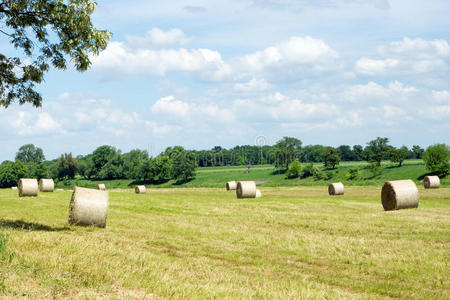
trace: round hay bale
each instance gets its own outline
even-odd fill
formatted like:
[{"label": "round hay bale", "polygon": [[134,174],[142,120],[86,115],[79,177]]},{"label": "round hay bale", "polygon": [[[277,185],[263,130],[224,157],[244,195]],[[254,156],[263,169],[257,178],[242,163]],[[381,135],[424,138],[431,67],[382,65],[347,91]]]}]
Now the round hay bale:
[{"label": "round hay bale", "polygon": [[437,176],[425,176],[424,181],[424,188],[439,188],[440,186],[440,178]]},{"label": "round hay bale", "polygon": [[64,191],[64,189],[58,188],[57,187],[56,191]]},{"label": "round hay bale", "polygon": [[255,198],[256,196],[256,185],[254,181],[241,181],[237,183],[236,192],[237,198]]},{"label": "round hay bale", "polygon": [[142,194],[146,193],[146,189],[145,185],[139,185],[141,186],[136,186],[135,189],[135,193],[138,194]]},{"label": "round hay bale", "polygon": [[236,190],[237,185],[236,181],[230,181],[226,183],[226,187],[227,191],[234,190]]},{"label": "round hay bale", "polygon": [[19,188],[16,186],[11,187],[12,190],[17,190]]},{"label": "round hay bale", "polygon": [[39,182],[39,191],[42,192],[53,192],[54,190],[54,183],[53,179],[40,179]]},{"label": "round hay bale", "polygon": [[98,191],[99,190],[105,191],[106,189],[106,188],[105,184],[98,184],[97,187]]},{"label": "round hay bale", "polygon": [[69,224],[79,225],[83,225],[87,226],[91,225],[103,228],[106,226],[106,222],[109,196],[107,191],[83,188],[75,186],[71,199],[69,207],[69,218],[68,220]]},{"label": "round hay bale", "polygon": [[396,181],[391,181],[385,182],[382,188],[381,195],[382,205],[386,211],[393,210],[408,208],[417,208],[419,204],[419,195],[417,187],[415,183],[411,180],[398,180]]},{"label": "round hay bale", "polygon": [[262,195],[260,190],[258,189],[256,189],[255,199],[256,198],[260,198]]},{"label": "round hay bale", "polygon": [[328,191],[329,195],[344,195],[344,186],[342,182],[337,182],[339,183],[331,183],[328,187]]},{"label": "round hay bale", "polygon": [[18,187],[18,191],[19,197],[30,196],[37,196],[38,194],[38,181],[35,179],[25,179],[23,178],[19,180]]}]

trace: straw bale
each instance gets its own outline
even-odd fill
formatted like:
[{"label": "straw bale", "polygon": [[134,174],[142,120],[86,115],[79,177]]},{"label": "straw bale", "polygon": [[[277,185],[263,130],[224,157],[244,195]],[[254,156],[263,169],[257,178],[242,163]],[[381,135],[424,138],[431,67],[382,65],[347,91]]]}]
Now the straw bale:
[{"label": "straw bale", "polygon": [[54,183],[53,179],[42,179],[42,177],[39,181],[39,191],[42,192],[53,192],[54,190]]},{"label": "straw bale", "polygon": [[105,184],[98,184],[97,187],[98,190],[102,190],[105,191],[106,189],[106,188]]},{"label": "straw bale", "polygon": [[140,186],[136,186],[135,189],[135,193],[138,194],[142,194],[146,193],[146,189],[145,185],[138,185]]},{"label": "straw bale", "polygon": [[344,186],[342,182],[337,182],[339,183],[331,183],[328,187],[328,191],[329,195],[344,195]]},{"label": "straw bale", "polygon": [[411,180],[399,180],[395,181],[391,181],[385,182],[382,188],[381,195],[382,205],[386,211],[391,210],[395,210],[407,208],[417,208],[419,204],[419,195],[418,190],[415,183]]},{"label": "straw bale", "polygon": [[424,181],[424,187],[428,189],[429,188],[439,188],[440,186],[440,178],[437,176],[425,176]]},{"label": "straw bale", "polygon": [[106,226],[106,222],[108,207],[109,196],[107,191],[83,188],[75,186],[71,199],[69,207],[69,224],[80,225],[84,225],[88,226],[91,225],[103,228]]},{"label": "straw bale", "polygon": [[236,181],[230,181],[226,183],[226,187],[227,191],[234,190],[236,190],[237,185]]},{"label": "straw bale", "polygon": [[30,196],[37,196],[38,194],[38,181],[35,179],[27,179],[23,178],[19,180],[18,187],[18,191],[19,197]]},{"label": "straw bale", "polygon": [[256,185],[254,181],[240,181],[237,183],[236,192],[237,198],[255,198],[256,196]]}]

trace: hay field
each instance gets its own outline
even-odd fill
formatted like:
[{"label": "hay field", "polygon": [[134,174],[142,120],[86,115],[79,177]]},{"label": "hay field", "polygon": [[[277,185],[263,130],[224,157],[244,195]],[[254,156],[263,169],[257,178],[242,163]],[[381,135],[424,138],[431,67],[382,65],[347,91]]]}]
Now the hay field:
[{"label": "hay field", "polygon": [[421,299],[450,299],[450,187],[426,191],[420,186],[420,208],[384,213],[380,199],[380,187],[346,187],[344,196],[328,197],[326,187],[294,187],[262,188],[263,199],[236,199],[235,194],[224,189],[206,188],[153,189],[142,195],[135,194],[132,189],[110,191],[110,207],[106,229],[68,226],[67,221],[70,192],[40,193],[38,198],[17,198],[17,191],[0,190],[0,298],[82,298],[89,299],[101,297],[117,299],[214,298],[292,298],[315,299],[319,298],[380,299],[394,298]]}]

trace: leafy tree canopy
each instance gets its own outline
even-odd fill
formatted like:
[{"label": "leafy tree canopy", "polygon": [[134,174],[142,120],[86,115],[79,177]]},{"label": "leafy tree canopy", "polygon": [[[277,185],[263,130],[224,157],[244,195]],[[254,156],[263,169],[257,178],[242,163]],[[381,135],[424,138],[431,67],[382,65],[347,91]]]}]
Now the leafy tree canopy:
[{"label": "leafy tree canopy", "polygon": [[435,145],[429,146],[423,155],[423,159],[427,168],[428,169],[433,172],[442,175],[447,175],[450,170],[450,151],[449,147],[445,144],[437,144]]},{"label": "leafy tree canopy", "polygon": [[44,73],[48,71],[51,65],[59,69],[67,69],[67,57],[71,60],[78,71],[86,71],[91,64],[89,54],[97,54],[106,47],[111,35],[108,31],[95,29],[91,21],[91,16],[96,6],[95,0],[0,0],[0,34],[4,35],[15,48],[21,50],[20,57],[9,57],[5,54],[0,53],[0,106],[8,107],[12,103],[17,101],[21,104],[30,103],[37,107],[41,106],[42,98],[34,88],[35,84],[43,82]]},{"label": "leafy tree canopy", "polygon": [[20,161],[26,163],[40,163],[44,161],[45,157],[42,149],[32,144],[27,144],[22,146],[21,146],[16,154],[15,161]]}]

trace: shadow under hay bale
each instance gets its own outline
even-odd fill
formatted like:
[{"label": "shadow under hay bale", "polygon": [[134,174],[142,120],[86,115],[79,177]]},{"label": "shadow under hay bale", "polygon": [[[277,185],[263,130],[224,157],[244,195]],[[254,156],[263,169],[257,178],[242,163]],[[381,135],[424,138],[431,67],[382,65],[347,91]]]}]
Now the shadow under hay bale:
[{"label": "shadow under hay bale", "polygon": [[146,187],[143,185],[139,185],[141,186],[136,186],[135,189],[135,193],[138,194],[145,194],[146,192]]},{"label": "shadow under hay bale", "polygon": [[328,191],[329,195],[344,195],[344,187],[343,183],[339,182],[337,183],[331,183],[328,187]]},{"label": "shadow under hay bale", "polygon": [[39,181],[39,191],[42,192],[53,192],[54,190],[54,183],[53,179],[45,179],[41,178]]},{"label": "shadow under hay bale", "polygon": [[98,184],[97,187],[98,191],[99,190],[105,191],[106,189],[106,188],[105,184]]},{"label": "shadow under hay bale", "polygon": [[241,181],[237,183],[236,192],[237,199],[238,198],[255,198],[256,196],[256,185],[254,181]]},{"label": "shadow under hay bale", "polygon": [[429,188],[439,188],[440,186],[440,178],[437,176],[425,176],[424,181],[424,188],[428,189]]},{"label": "shadow under hay bale", "polygon": [[226,183],[226,190],[228,191],[232,190],[236,190],[237,185],[236,181],[230,181]]},{"label": "shadow under hay bale", "polygon": [[83,188],[76,186],[72,195],[69,208],[69,224],[78,225],[84,225],[88,226],[91,225],[103,228],[106,226],[106,221],[108,209],[108,204],[109,196],[107,191]]},{"label": "shadow under hay bale", "polygon": [[385,182],[382,188],[381,194],[381,198],[383,207],[386,211],[402,209],[409,208],[417,208],[419,204],[419,195],[417,187],[415,183],[411,180],[399,180],[395,181],[391,181]]},{"label": "shadow under hay bale", "polygon": [[19,197],[32,196],[37,196],[38,194],[38,181],[35,179],[27,179],[23,178],[19,180],[18,187],[18,191]]}]

